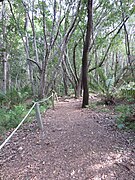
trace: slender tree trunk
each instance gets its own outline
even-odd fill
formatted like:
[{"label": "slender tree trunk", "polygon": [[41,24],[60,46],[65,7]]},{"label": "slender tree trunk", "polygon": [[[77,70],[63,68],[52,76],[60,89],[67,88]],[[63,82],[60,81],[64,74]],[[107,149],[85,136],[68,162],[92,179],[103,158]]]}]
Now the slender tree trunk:
[{"label": "slender tree trunk", "polygon": [[80,98],[78,97],[82,96],[82,70],[79,77],[78,83],[76,87],[75,98]]},{"label": "slender tree trunk", "polygon": [[130,45],[129,40],[129,36],[126,24],[124,21],[125,17],[124,9],[123,8],[123,4],[121,0],[120,0],[122,11],[122,18],[124,26],[125,38],[125,47],[128,60],[128,64],[130,65],[132,77],[135,78],[134,70],[132,66],[131,60]]},{"label": "slender tree trunk", "polygon": [[75,44],[75,45],[73,49],[73,65],[75,77],[75,87],[76,85],[75,92],[75,98],[79,98],[81,96],[82,82],[82,68],[80,74],[80,75],[78,78],[76,63],[76,49],[78,44],[81,40],[81,39],[76,43]]},{"label": "slender tree trunk", "polygon": [[[46,54],[44,59],[42,63],[42,69],[40,77],[39,93],[38,95],[40,99],[44,98],[45,94],[49,93],[47,92],[48,90],[46,87],[46,76],[47,66],[49,58],[49,52],[50,51],[46,50]],[[45,91],[46,88],[46,93]]]},{"label": "slender tree trunk", "polygon": [[6,19],[5,8],[5,4],[3,1],[2,8],[2,31],[3,37],[2,35],[3,47],[3,85],[2,90],[5,95],[7,91],[7,70],[8,66],[7,66],[8,64],[7,59],[8,61],[6,50]]},{"label": "slender tree trunk", "polygon": [[118,55],[116,51],[116,58],[114,72],[114,86],[118,85],[117,84],[116,81],[117,83],[117,77],[118,65],[119,61],[118,63]]},{"label": "slender tree trunk", "polygon": [[115,56],[113,55],[115,55],[113,51],[112,53],[112,60],[111,67],[111,71],[113,71],[115,64]]},{"label": "slender tree trunk", "polygon": [[89,49],[91,41],[92,27],[92,8],[93,0],[88,0],[87,8],[88,12],[88,16],[87,27],[86,35],[83,49],[82,66],[82,79],[83,93],[83,97],[82,108],[85,108],[89,103],[89,97],[88,82],[88,57]]},{"label": "slender tree trunk", "polygon": [[29,58],[29,42],[27,30],[28,26],[28,15],[26,12],[25,23],[25,28],[24,26],[25,33],[25,40],[24,45],[26,56],[28,68],[28,76],[30,80],[32,92],[35,99],[36,91],[33,78],[33,73],[32,64],[29,60],[30,56]]},{"label": "slender tree trunk", "polygon": [[[62,63],[63,74],[63,78],[64,90],[64,95],[67,96],[68,95],[68,91],[67,78],[66,70],[64,64]],[[66,56],[64,54],[64,61],[66,61]]]},{"label": "slender tree trunk", "polygon": [[7,90],[7,63],[6,52],[3,52],[3,93],[6,94]]}]

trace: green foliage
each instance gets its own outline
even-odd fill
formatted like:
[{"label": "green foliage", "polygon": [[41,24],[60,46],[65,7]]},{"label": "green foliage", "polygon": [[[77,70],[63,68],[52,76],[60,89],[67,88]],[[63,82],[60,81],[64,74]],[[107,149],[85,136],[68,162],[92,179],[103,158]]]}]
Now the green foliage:
[{"label": "green foliage", "polygon": [[52,106],[52,104],[51,100],[48,100],[48,101],[40,104],[40,112],[42,113],[50,107]]},{"label": "green foliage", "polygon": [[119,113],[119,115],[118,115],[116,123],[117,123],[117,127],[120,129],[127,128],[134,129],[135,131],[135,117],[132,121],[133,116],[134,118],[135,108],[135,104],[130,105],[126,105],[124,104],[122,105],[116,106],[115,111]]},{"label": "green foliage", "polygon": [[97,112],[103,112],[107,113],[111,111],[107,108],[109,107],[107,106],[103,103],[100,102],[102,101],[96,101],[98,102],[93,102],[89,104],[89,108]]},{"label": "green foliage", "polygon": [[9,116],[9,121],[7,125],[8,128],[12,128],[11,127],[13,128],[17,126],[20,122],[22,119],[24,115],[27,111],[26,110],[26,106],[24,105],[20,105],[22,104],[14,106],[14,108],[8,112]]},{"label": "green foliage", "polygon": [[103,68],[99,68],[98,67],[97,72],[99,78],[98,80],[94,77],[93,76],[91,73],[90,76],[92,80],[90,83],[90,88],[94,90],[98,90],[96,91],[101,92],[104,94],[107,94],[112,92],[113,85],[114,81],[113,78],[109,78],[107,77],[102,69]]},{"label": "green foliage", "polygon": [[6,95],[2,92],[0,92],[0,105],[4,104],[3,103],[8,101],[8,99]]},{"label": "green foliage", "polygon": [[28,96],[28,92],[21,93],[21,91],[16,90],[18,89],[13,88],[12,90],[7,93],[7,95],[9,98],[11,102],[11,106],[12,105],[16,104],[21,103],[25,100],[26,100],[26,99]]},{"label": "green foliage", "polygon": [[[3,126],[0,126],[0,136],[3,136],[6,130]],[[0,141],[1,141],[1,140],[0,139]]]},{"label": "green foliage", "polygon": [[97,80],[92,74],[90,74],[91,80],[90,85],[90,89],[95,92],[95,91],[102,95],[103,95],[103,96],[106,100],[107,101],[111,101],[113,97],[114,91],[114,78],[110,78],[106,76],[104,70],[102,68],[98,68],[97,70],[98,78]]},{"label": "green foliage", "polygon": [[7,108],[9,108],[13,106],[13,105],[17,105],[17,104],[25,102],[27,98],[31,96],[31,89],[27,86],[26,86],[20,90],[18,90],[15,88],[13,88],[5,94],[1,92],[0,93],[0,102],[1,106],[7,106]]},{"label": "green foliage", "polygon": [[[11,128],[15,128],[21,121],[27,113],[28,111],[31,107],[31,105],[29,108],[29,105],[23,104],[17,104],[19,105],[14,105],[11,109],[3,108],[0,109],[0,135],[4,134],[5,131],[11,129]],[[51,107],[52,103],[51,100],[47,100],[49,101],[40,104],[40,112],[42,113],[47,109],[50,107]],[[35,115],[35,109],[33,109],[29,116],[26,120],[25,122],[29,122],[32,121]]]},{"label": "green foliage", "polygon": [[121,95],[127,98],[134,98],[135,100],[135,82],[129,82],[127,85],[127,83],[120,88],[120,91]]},{"label": "green foliage", "polygon": [[13,128],[15,128],[20,122],[27,112],[27,108],[26,105],[22,104],[27,100],[27,98],[31,96],[31,88],[30,90],[29,86],[26,86],[20,90],[18,90],[15,88],[13,88],[5,94],[1,92],[0,93],[0,103],[1,107],[0,112],[0,134],[1,134],[6,130]]},{"label": "green foliage", "polygon": [[0,109],[0,127],[2,127],[6,129],[7,130],[11,128],[13,128],[17,126],[22,119],[24,115],[27,111],[26,110],[26,106],[24,105],[20,105],[22,104],[15,106],[14,105],[13,109],[8,110],[4,109]]},{"label": "green foliage", "polygon": [[2,109],[1,107],[0,112],[0,126],[2,130],[2,126],[4,128],[6,128],[9,121],[9,116],[6,109]]}]

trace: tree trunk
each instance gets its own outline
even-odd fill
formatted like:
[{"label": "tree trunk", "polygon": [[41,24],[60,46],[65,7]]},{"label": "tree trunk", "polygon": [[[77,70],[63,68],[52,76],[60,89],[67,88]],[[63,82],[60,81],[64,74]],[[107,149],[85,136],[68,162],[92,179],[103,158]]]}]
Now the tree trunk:
[{"label": "tree trunk", "polygon": [[117,78],[118,66],[118,62],[119,64],[118,59],[118,55],[116,51],[116,58],[114,72],[114,86],[118,85],[117,84],[116,81],[117,83]]},{"label": "tree trunk", "polygon": [[83,97],[82,108],[85,108],[89,103],[89,97],[88,82],[88,56],[91,39],[92,29],[92,8],[93,0],[88,0],[87,8],[88,12],[88,16],[87,27],[86,35],[83,49],[82,66],[82,79],[83,93]]},{"label": "tree trunk", "polygon": [[[63,73],[63,77],[64,91],[64,95],[67,96],[68,95],[68,91],[67,78],[66,70],[63,63],[62,64]],[[66,55],[64,55],[63,59],[64,57],[64,61],[66,61]]]},{"label": "tree trunk", "polygon": [[2,87],[3,85],[2,90],[5,95],[7,91],[7,61],[8,57],[7,59],[6,46],[6,16],[5,7],[5,3],[3,3],[2,6],[2,32],[3,36],[2,34],[3,51],[2,55],[3,59],[3,80]]},{"label": "tree trunk", "polygon": [[82,73],[81,71],[80,75],[77,86],[76,85],[75,98],[80,98],[78,97],[82,96]]},{"label": "tree trunk", "polygon": [[[49,93],[47,91],[46,85],[45,87],[46,83],[46,76],[47,66],[49,58],[49,54],[48,50],[46,50],[46,54],[42,63],[42,68],[40,78],[40,82],[38,95],[39,99],[40,99],[44,98],[45,94]],[[45,89],[46,87],[46,91],[45,93]]]},{"label": "tree trunk", "polygon": [[125,17],[124,8],[123,10],[123,5],[122,1],[120,1],[122,10],[122,18],[124,26],[125,38],[125,47],[128,60],[128,64],[130,65],[131,69],[131,74],[133,78],[135,78],[134,69],[133,69],[130,57],[131,57],[130,48],[129,40],[129,36],[126,24],[124,21]]},{"label": "tree trunk", "polygon": [[3,52],[3,93],[6,94],[7,90],[7,61],[6,52]]}]

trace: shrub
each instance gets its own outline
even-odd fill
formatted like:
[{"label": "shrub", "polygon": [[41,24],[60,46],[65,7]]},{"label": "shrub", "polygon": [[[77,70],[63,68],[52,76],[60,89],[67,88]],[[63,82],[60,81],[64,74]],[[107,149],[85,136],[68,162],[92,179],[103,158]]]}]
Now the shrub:
[{"label": "shrub", "polygon": [[29,94],[26,90],[26,92],[24,91],[19,91],[15,88],[13,88],[5,95],[7,96],[9,101],[10,101],[11,106],[14,105],[18,105],[16,104],[22,103],[28,98]]},{"label": "shrub", "polygon": [[6,109],[0,109],[0,126],[4,128],[6,128],[9,121],[9,115]]},{"label": "shrub", "polygon": [[19,106],[14,106],[14,108],[9,110],[4,109],[0,109],[0,126],[6,129],[7,130],[11,128],[15,128],[19,123],[22,119],[26,112],[26,106],[24,105],[17,105]]},{"label": "shrub", "polygon": [[135,99],[135,82],[129,82],[127,85],[127,83],[122,86],[121,85],[120,91],[121,95],[127,98],[131,98]]},{"label": "shrub", "polygon": [[19,124],[26,112],[26,106],[24,105],[19,104],[19,105],[14,106],[14,108],[8,112],[9,116],[9,120],[7,126],[8,130],[10,128],[14,128],[15,127]]},{"label": "shrub", "polygon": [[116,106],[115,111],[119,113],[118,118],[117,116],[117,120],[116,122],[119,129],[120,127],[120,129],[128,127],[132,129],[135,129],[135,116],[134,118],[135,114],[135,104],[131,104],[133,105],[122,105]]},{"label": "shrub", "polygon": [[21,103],[21,104],[25,102],[30,96],[32,96],[30,89],[27,87],[25,87],[20,90],[20,91],[15,88],[13,88],[10,90],[5,94],[1,92],[0,93],[0,104],[2,107],[6,107],[10,109],[10,107],[11,109],[13,105],[16,105]]},{"label": "shrub", "polygon": [[101,96],[102,94],[102,98],[104,102],[106,105],[110,105],[115,103],[114,101],[114,97],[113,97],[115,92],[114,83],[114,78],[112,77],[107,77],[105,74],[104,70],[102,68],[98,68],[97,70],[98,76],[98,81],[95,77],[94,78],[92,74],[90,74],[91,79],[90,86],[91,90],[95,92],[95,91],[99,93]]}]

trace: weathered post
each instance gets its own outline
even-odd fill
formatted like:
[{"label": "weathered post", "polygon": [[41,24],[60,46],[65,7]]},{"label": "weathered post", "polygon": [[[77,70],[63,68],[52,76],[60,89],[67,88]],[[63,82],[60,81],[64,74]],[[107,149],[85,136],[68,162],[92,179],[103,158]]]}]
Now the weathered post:
[{"label": "weathered post", "polygon": [[43,124],[41,116],[39,107],[39,103],[36,103],[35,107],[36,117],[39,128],[43,131]]},{"label": "weathered post", "polygon": [[52,93],[52,106],[54,111],[54,95],[55,95],[53,90]]},{"label": "weathered post", "polygon": [[58,103],[58,97],[56,91],[54,94],[55,98],[56,96],[56,100]]}]

